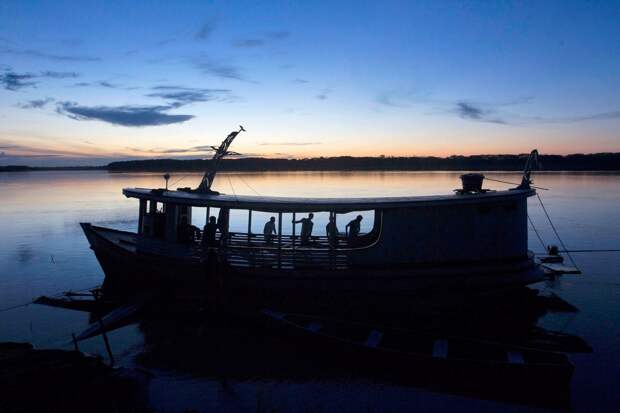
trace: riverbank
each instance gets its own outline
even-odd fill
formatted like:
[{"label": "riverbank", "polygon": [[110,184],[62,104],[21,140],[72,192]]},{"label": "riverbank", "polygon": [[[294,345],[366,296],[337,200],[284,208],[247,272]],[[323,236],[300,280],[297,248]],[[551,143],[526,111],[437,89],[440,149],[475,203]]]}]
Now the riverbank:
[{"label": "riverbank", "polygon": [[[439,157],[351,157],[347,156],[294,159],[279,159],[251,157],[221,160],[217,170],[237,172],[292,171],[465,171],[522,171],[528,154],[518,155],[482,155]],[[180,160],[176,159],[144,159],[109,163],[104,166],[72,167],[33,167],[22,165],[0,166],[0,172],[18,172],[44,170],[105,170],[113,172],[164,172],[181,171],[186,172],[203,171],[211,168],[211,159]],[[596,154],[540,155],[539,160],[543,171],[620,171],[620,153],[594,153]]]}]

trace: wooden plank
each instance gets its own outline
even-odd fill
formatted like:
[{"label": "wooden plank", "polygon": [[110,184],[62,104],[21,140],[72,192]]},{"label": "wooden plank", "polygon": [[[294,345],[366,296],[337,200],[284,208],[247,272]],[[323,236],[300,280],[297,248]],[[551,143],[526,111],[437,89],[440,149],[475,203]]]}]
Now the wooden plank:
[{"label": "wooden plank", "polygon": [[381,341],[383,337],[384,334],[381,332],[376,330],[372,330],[369,334],[365,342],[365,345],[369,347],[377,347]]},{"label": "wooden plank", "polygon": [[523,354],[521,352],[517,351],[507,351],[507,359],[509,363],[514,364],[523,364],[525,363]]},{"label": "wooden plank", "polygon": [[435,340],[433,347],[433,351],[432,356],[436,358],[447,358],[448,354],[448,341],[443,339],[438,339],[440,340]]}]

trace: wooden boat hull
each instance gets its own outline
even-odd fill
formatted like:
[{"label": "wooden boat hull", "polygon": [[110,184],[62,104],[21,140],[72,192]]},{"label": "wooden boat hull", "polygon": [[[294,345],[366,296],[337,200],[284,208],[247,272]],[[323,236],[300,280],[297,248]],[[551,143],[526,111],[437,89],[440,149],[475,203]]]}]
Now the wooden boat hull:
[{"label": "wooden boat hull", "polygon": [[[297,348],[307,350],[309,355],[328,365],[344,365],[355,371],[364,372],[388,381],[433,387],[442,390],[454,391],[501,399],[536,400],[543,403],[562,404],[568,401],[570,382],[575,367],[564,354],[469,339],[449,338],[439,339],[428,334],[409,330],[380,328],[352,323],[336,322],[310,316],[290,316],[285,313],[263,310],[265,326],[274,334],[280,336],[289,343],[294,342]],[[445,342],[445,349],[437,348],[437,342]]]},{"label": "wooden boat hull", "polygon": [[227,265],[212,249],[210,254],[192,253],[171,255],[167,249],[141,248],[139,236],[133,233],[81,224],[86,236],[106,276],[104,287],[117,290],[130,290],[161,287],[172,288],[180,294],[202,296],[208,293],[226,294],[260,306],[266,303],[278,304],[282,308],[289,308],[289,304],[297,303],[301,308],[307,304],[316,307],[317,301],[358,301],[363,298],[372,298],[377,304],[384,301],[393,304],[411,305],[412,298],[429,297],[435,302],[438,296],[448,297],[448,301],[453,301],[455,296],[483,293],[520,287],[545,279],[544,273],[534,262],[532,256],[516,261],[480,263],[472,265],[379,268],[381,267],[355,267],[333,270],[305,268],[293,270],[270,268],[238,268]]}]

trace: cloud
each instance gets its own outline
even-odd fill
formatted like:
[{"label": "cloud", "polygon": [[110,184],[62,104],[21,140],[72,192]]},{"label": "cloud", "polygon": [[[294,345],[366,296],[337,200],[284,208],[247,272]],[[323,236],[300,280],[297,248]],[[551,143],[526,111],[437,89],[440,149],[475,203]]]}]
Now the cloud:
[{"label": "cloud", "polygon": [[493,116],[494,111],[489,109],[485,109],[475,104],[462,101],[456,103],[455,111],[461,118],[465,119],[491,123],[502,124],[508,123],[504,120]]},{"label": "cloud", "polygon": [[235,47],[244,48],[253,48],[263,46],[265,43],[265,41],[261,39],[252,38],[248,38],[248,39],[239,40],[232,43]]},{"label": "cloud", "polygon": [[134,90],[138,88],[134,87],[129,87],[122,85],[113,83],[106,81],[97,81],[93,82],[79,82],[74,84],[73,86],[78,87],[100,87],[112,89]]},{"label": "cloud", "polygon": [[41,78],[42,77],[53,78],[57,79],[76,78],[80,76],[80,74],[75,72],[66,72],[48,71],[44,71],[40,73]]},{"label": "cloud", "polygon": [[6,47],[0,47],[0,53],[13,55],[18,56],[22,56],[43,59],[60,62],[96,62],[102,60],[97,57],[78,55],[60,55],[43,52],[37,50],[27,49],[18,49]]},{"label": "cloud", "polygon": [[320,100],[326,100],[331,92],[333,92],[329,89],[324,89],[319,93],[318,93],[315,97]]},{"label": "cloud", "polygon": [[292,81],[295,83],[304,84],[309,83],[309,81],[304,79],[298,78],[297,78]]},{"label": "cloud", "polygon": [[195,34],[195,38],[198,40],[205,40],[209,38],[215,29],[217,24],[217,21],[215,17],[212,17],[205,22]]},{"label": "cloud", "polygon": [[17,105],[21,108],[26,109],[40,109],[45,107],[46,105],[54,100],[55,99],[49,97],[44,99],[31,100],[25,103],[24,103]]},{"label": "cloud", "polygon": [[149,97],[157,97],[165,99],[169,101],[171,106],[178,107],[196,102],[219,101],[229,100],[233,98],[227,95],[232,91],[228,89],[210,89],[192,88],[176,86],[158,86],[152,88],[155,92],[145,95]]},{"label": "cloud", "polygon": [[271,31],[266,33],[266,36],[272,39],[277,40],[282,40],[290,37],[291,33],[290,32],[285,30],[280,30],[282,31]]},{"label": "cloud", "polygon": [[303,146],[316,145],[320,145],[323,143],[321,142],[261,142],[257,145],[264,146]]},{"label": "cloud", "polygon": [[6,71],[5,73],[0,74],[0,84],[4,89],[12,91],[16,91],[28,87],[32,87],[36,86],[37,82],[32,79],[36,79],[36,75],[28,73],[21,74],[14,72],[10,71]]},{"label": "cloud", "polygon": [[165,113],[175,107],[173,106],[119,106],[115,107],[101,106],[81,106],[72,102],[59,102],[57,105],[57,112],[75,120],[99,120],[110,124],[133,127],[155,126],[186,122],[195,116],[190,115],[173,115]]},{"label": "cloud", "polygon": [[225,62],[217,62],[210,59],[203,58],[195,62],[196,67],[204,73],[210,75],[227,79],[233,79],[243,81],[248,81],[240,72],[239,68],[229,63]]},{"label": "cloud", "polygon": [[534,121],[541,123],[575,123],[589,121],[599,120],[620,119],[620,110],[616,110],[618,111],[613,111],[597,113],[590,114],[577,116],[567,117],[558,117],[554,118],[538,117],[533,118]]}]

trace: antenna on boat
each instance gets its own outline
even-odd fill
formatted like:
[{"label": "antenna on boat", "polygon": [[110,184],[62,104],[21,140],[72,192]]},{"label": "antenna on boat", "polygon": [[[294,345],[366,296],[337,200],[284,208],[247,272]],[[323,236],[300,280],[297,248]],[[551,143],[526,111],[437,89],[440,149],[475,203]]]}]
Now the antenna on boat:
[{"label": "antenna on boat", "polygon": [[216,193],[210,189],[215,177],[220,159],[227,155],[238,155],[238,153],[228,150],[228,149],[232,142],[239,133],[246,131],[241,124],[238,131],[231,132],[222,142],[219,147],[211,146],[211,147],[215,152],[211,160],[210,169],[206,171],[198,187],[194,192],[212,193]]},{"label": "antenna on boat", "polygon": [[169,176],[171,175],[167,173],[163,175],[164,180],[165,178],[165,182],[166,184],[165,189],[168,190],[168,183],[171,176]]},{"label": "antenna on boat", "polygon": [[516,189],[530,189],[531,187],[532,180],[530,179],[531,171],[539,166],[538,155],[539,155],[537,149],[533,149],[529,155],[524,168],[523,175],[521,183]]}]

